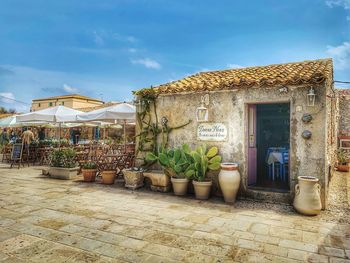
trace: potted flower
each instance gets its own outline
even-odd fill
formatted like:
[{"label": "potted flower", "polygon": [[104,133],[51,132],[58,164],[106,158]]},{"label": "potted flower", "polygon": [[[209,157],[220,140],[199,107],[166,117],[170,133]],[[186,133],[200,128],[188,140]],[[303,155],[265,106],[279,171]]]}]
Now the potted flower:
[{"label": "potted flower", "polygon": [[343,149],[339,149],[337,153],[337,157],[338,161],[337,168],[338,171],[347,172],[349,172],[349,165],[350,155],[347,151]]},{"label": "potted flower", "polygon": [[49,173],[50,177],[58,179],[70,179],[76,176],[78,172],[79,168],[76,163],[76,153],[74,149],[68,148],[66,149],[57,149],[53,151],[50,155],[49,160],[50,158],[50,164]]},{"label": "potted flower", "polygon": [[126,169],[123,170],[123,172],[125,183],[125,187],[130,189],[135,190],[139,188],[143,187],[144,183],[143,168],[133,167],[132,168]]},{"label": "potted flower", "polygon": [[83,165],[82,170],[83,175],[85,183],[86,182],[94,182],[96,177],[97,170],[97,166],[95,162],[88,161],[90,162],[87,162]]},{"label": "potted flower", "polygon": [[194,174],[194,168],[193,159],[190,153],[190,149],[188,145],[184,144],[181,148],[172,149],[168,150],[163,149],[157,157],[151,153],[148,153],[147,160],[151,161],[158,160],[160,164],[164,169],[164,173],[170,177],[174,192],[175,195],[181,196],[186,194],[190,177]]},{"label": "potted flower", "polygon": [[221,158],[218,154],[218,147],[211,147],[207,152],[207,146],[203,145],[196,148],[196,150],[191,152],[191,154],[194,163],[189,167],[191,167],[189,171],[192,175],[195,194],[197,199],[208,199],[210,192],[212,184],[212,180],[207,180],[206,175],[209,170],[216,170],[220,169]]}]

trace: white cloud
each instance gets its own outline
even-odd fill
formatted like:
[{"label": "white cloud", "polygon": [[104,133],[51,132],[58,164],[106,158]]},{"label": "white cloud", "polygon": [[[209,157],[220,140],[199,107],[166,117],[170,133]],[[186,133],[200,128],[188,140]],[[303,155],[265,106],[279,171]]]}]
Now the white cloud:
[{"label": "white cloud", "polygon": [[350,16],[347,16],[346,19],[348,21],[350,21]]},{"label": "white cloud", "polygon": [[66,84],[63,84],[63,90],[70,93],[74,93],[78,92],[78,89],[76,88],[74,88]]},{"label": "white cloud", "polygon": [[138,64],[143,65],[147,68],[153,69],[157,69],[157,70],[161,69],[161,64],[156,61],[148,58],[144,58],[144,59],[131,60],[131,63],[134,64]]},{"label": "white cloud", "polygon": [[97,45],[101,46],[104,45],[104,40],[102,36],[102,35],[95,31],[93,33],[94,37],[94,41]]},{"label": "white cloud", "polygon": [[135,48],[128,48],[127,51],[131,53],[136,53],[138,50]]},{"label": "white cloud", "polygon": [[113,33],[113,36],[112,37],[117,40],[119,41],[133,43],[137,42],[137,38],[136,38],[133,36],[122,35],[118,33]]},{"label": "white cloud", "polygon": [[9,104],[14,103],[15,97],[13,93],[9,92],[3,92],[1,93],[0,94],[0,101],[4,103]]},{"label": "white cloud", "polygon": [[243,68],[243,66],[236,64],[232,64],[230,63],[226,65],[228,66],[226,67],[234,69],[237,68]]},{"label": "white cloud", "polygon": [[326,3],[327,6],[331,8],[332,8],[336,6],[340,6],[344,8],[345,9],[350,9],[350,0],[327,0]]},{"label": "white cloud", "polygon": [[327,52],[334,60],[335,68],[339,70],[342,70],[348,68],[350,65],[350,42],[343,42],[341,45],[337,46],[327,46]]}]

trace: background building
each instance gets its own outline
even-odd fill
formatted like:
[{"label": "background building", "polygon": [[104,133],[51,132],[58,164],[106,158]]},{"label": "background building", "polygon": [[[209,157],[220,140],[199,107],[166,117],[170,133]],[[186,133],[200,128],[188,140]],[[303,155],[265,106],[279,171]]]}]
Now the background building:
[{"label": "background building", "polygon": [[104,104],[105,103],[101,100],[77,94],[69,94],[71,95],[66,95],[50,97],[46,98],[36,99],[32,100],[31,111],[35,111],[40,110],[47,108],[56,106],[61,105],[75,109],[78,109],[94,107],[99,106]]}]

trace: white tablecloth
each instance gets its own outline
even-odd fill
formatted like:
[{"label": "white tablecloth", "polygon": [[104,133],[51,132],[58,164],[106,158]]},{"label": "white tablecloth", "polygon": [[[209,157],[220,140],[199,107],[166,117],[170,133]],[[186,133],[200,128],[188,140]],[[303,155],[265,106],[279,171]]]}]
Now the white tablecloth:
[{"label": "white tablecloth", "polygon": [[267,163],[270,164],[272,164],[276,162],[283,163],[283,157],[282,152],[271,152],[268,157]]}]

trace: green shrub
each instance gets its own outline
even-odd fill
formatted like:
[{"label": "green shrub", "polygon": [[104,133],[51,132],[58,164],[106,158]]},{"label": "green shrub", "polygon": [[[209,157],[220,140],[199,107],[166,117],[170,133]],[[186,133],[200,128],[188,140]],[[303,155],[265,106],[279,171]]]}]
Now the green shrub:
[{"label": "green shrub", "polygon": [[76,167],[76,153],[74,149],[68,148],[66,149],[57,149],[52,152],[50,156],[50,165],[53,167],[72,168]]},{"label": "green shrub", "polygon": [[190,167],[189,173],[193,174],[192,175],[192,178],[197,181],[204,181],[206,177],[207,172],[210,170],[218,170],[220,169],[220,165],[222,158],[218,154],[218,148],[216,147],[211,147],[207,152],[207,148],[205,144],[201,146],[197,147],[196,150],[191,152],[191,156],[193,157],[194,162]]},{"label": "green shrub", "polygon": [[145,156],[147,161],[158,161],[160,165],[161,165],[170,176],[183,177],[188,177],[198,181],[205,181],[207,170],[216,170],[220,169],[220,165],[222,158],[218,154],[218,147],[212,147],[207,151],[206,145],[198,146],[195,151],[191,151],[190,147],[186,143],[180,148],[173,149],[167,150],[163,149],[159,152],[157,156],[152,153],[149,153]]},{"label": "green shrub", "polygon": [[152,153],[148,153],[146,157],[146,161],[158,161],[159,163],[164,169],[167,174],[172,177],[176,177],[181,178],[190,177],[192,174],[188,172],[188,167],[194,162],[190,153],[190,149],[188,145],[184,144],[181,148],[169,149],[170,150],[162,149],[160,150],[157,156]]},{"label": "green shrub", "polygon": [[94,162],[88,162],[83,165],[83,169],[93,169],[91,170],[96,169],[97,169],[97,164]]}]

